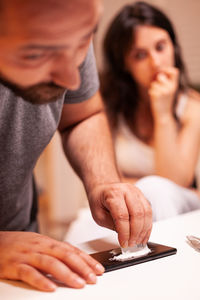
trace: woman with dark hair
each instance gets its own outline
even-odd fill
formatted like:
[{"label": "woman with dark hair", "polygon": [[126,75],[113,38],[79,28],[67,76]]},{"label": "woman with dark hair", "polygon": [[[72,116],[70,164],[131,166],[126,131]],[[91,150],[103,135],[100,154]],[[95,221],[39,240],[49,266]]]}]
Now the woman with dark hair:
[{"label": "woman with dark hair", "polygon": [[125,6],[113,20],[105,36],[104,45],[105,66],[101,78],[101,90],[113,132],[118,165],[124,180],[134,183],[140,188],[152,205],[155,220],[169,217],[192,210],[200,208],[200,197],[194,185],[197,178],[196,169],[200,147],[200,95],[189,87],[179,44],[172,25],[166,15],[155,7],[143,2],[138,2]]}]

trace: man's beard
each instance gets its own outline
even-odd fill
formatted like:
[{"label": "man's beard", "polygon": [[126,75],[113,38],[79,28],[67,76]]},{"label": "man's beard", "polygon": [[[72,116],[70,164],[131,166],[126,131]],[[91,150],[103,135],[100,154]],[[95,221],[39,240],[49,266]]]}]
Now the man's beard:
[{"label": "man's beard", "polygon": [[21,97],[26,101],[33,104],[45,104],[54,102],[63,96],[63,95],[66,90],[66,88],[57,85],[52,82],[48,83],[42,83],[35,85],[32,86],[28,88],[22,88],[0,77],[0,83],[1,83],[8,88],[13,91],[15,95]]}]

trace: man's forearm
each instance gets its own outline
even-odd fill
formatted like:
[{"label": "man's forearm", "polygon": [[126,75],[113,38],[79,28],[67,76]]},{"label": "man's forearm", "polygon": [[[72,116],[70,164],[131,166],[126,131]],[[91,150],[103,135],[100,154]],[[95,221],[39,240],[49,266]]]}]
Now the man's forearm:
[{"label": "man's forearm", "polygon": [[104,112],[99,112],[83,121],[75,126],[67,132],[63,133],[63,144],[65,152],[71,164],[84,183],[87,191],[89,191],[91,187],[100,184],[119,182],[120,181],[118,172],[116,167],[115,158],[111,135],[108,124],[107,119]]},{"label": "man's forearm", "polygon": [[72,165],[82,179],[85,185],[92,214],[95,221],[101,226],[114,230],[118,233],[118,238],[119,242],[122,247],[131,247],[137,244],[146,244],[150,236],[152,225],[152,211],[149,203],[138,189],[132,184],[121,182],[116,166],[114,153],[111,136],[105,114],[103,112],[99,112],[81,122],[63,134],[64,147],[67,155]]}]

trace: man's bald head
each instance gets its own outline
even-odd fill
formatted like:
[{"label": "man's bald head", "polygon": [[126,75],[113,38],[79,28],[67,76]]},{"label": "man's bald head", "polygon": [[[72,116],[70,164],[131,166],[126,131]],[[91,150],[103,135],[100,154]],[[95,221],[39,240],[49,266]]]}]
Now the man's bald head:
[{"label": "man's bald head", "polygon": [[[29,23],[34,22],[36,27],[36,24],[41,25],[41,23],[46,24],[46,26],[54,26],[54,23],[59,20],[78,13],[82,14],[86,9],[93,10],[96,4],[101,1],[97,0],[36,0],[0,0],[0,10],[1,14],[0,25],[0,30],[7,33],[16,31],[17,29],[22,30],[23,27],[26,27],[27,22]],[[10,26],[10,20],[12,20],[12,26]]]},{"label": "man's bald head", "polygon": [[6,85],[23,98],[34,103],[44,103],[52,101],[65,89],[77,89],[80,84],[79,68],[85,57],[95,29],[99,20],[101,9],[101,0],[0,0],[1,17],[0,20],[0,77],[1,83]]}]

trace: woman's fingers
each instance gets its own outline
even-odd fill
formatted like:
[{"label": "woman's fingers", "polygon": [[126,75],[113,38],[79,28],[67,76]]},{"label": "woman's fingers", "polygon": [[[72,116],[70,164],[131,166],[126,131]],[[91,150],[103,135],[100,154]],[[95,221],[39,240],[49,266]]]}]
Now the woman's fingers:
[{"label": "woman's fingers", "polygon": [[175,92],[175,91],[177,88],[178,83],[179,71],[177,68],[165,68],[159,72],[156,78],[151,84],[150,90],[159,88],[160,87],[166,88],[164,90],[164,91],[170,93],[170,91]]}]

